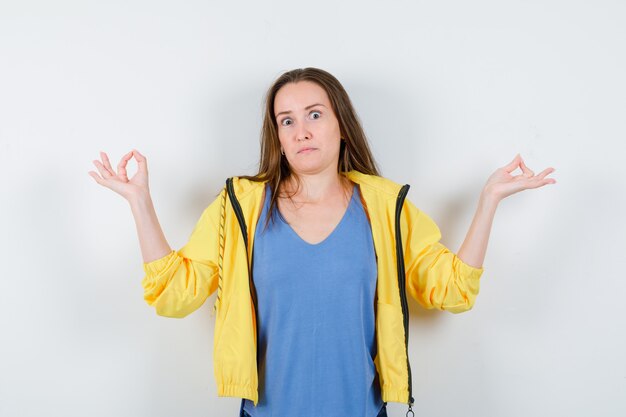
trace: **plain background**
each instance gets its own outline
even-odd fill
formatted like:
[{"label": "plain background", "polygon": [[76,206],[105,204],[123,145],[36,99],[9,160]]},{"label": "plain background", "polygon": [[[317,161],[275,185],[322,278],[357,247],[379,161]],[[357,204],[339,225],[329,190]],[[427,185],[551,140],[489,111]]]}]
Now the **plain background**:
[{"label": "plain background", "polygon": [[[109,1],[1,1],[0,6],[0,266],[0,416],[237,416],[240,398],[217,398],[212,359],[215,293],[199,310],[182,320],[159,317],[143,300],[141,254],[129,205],[120,196],[97,184],[87,173],[103,149],[115,165],[133,147],[147,155],[152,195],[167,240],[174,249],[183,246],[201,213],[231,175],[254,174],[258,161],[262,98],[268,86],[284,71],[308,65],[325,69],[340,79],[353,101],[385,177],[412,185],[408,197],[439,224],[444,244],[456,252],[466,235],[485,179],[519,152],[535,173],[554,166],[557,184],[515,194],[500,203],[490,237],[480,295],[473,310],[462,314],[425,310],[410,299],[410,351],[417,416],[626,416],[626,244],[624,155],[626,134],[626,5],[620,1],[473,1],[337,2]],[[389,403],[389,416],[405,416],[406,404]]]}]

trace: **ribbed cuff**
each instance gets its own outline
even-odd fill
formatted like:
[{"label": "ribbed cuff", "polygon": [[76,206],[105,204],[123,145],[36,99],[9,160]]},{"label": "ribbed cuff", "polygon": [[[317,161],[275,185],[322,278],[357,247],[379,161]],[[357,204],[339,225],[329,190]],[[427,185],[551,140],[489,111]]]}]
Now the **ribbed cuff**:
[{"label": "ribbed cuff", "polygon": [[239,397],[248,399],[253,402],[256,408],[258,401],[258,390],[254,389],[247,385],[229,384],[218,384],[218,396],[223,397]]}]

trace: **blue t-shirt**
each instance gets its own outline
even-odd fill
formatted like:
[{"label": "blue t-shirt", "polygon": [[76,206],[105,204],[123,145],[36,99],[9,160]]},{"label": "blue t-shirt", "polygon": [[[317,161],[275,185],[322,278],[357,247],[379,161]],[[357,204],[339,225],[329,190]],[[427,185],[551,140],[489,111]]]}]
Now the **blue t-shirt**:
[{"label": "blue t-shirt", "polygon": [[253,277],[257,293],[259,329],[258,342],[259,400],[256,408],[251,400],[244,399],[244,410],[254,417],[298,416],[303,417],[338,417],[353,416],[376,417],[383,405],[378,377],[373,360],[376,354],[375,323],[374,307],[377,277],[377,265],[370,225],[359,197],[358,187],[355,183],[349,206],[339,224],[325,240],[316,244],[306,243],[288,224],[276,209],[276,222],[264,229],[265,219],[268,214],[271,191],[267,185],[263,209],[256,228],[253,256]]}]

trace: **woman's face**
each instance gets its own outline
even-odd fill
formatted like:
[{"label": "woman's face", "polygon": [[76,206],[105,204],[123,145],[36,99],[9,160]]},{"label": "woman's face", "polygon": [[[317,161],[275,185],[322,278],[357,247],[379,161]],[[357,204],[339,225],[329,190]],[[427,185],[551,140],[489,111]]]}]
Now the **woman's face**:
[{"label": "woman's face", "polygon": [[279,141],[292,171],[299,174],[315,174],[327,170],[337,171],[340,147],[340,127],[325,90],[316,83],[308,81],[300,81],[286,84],[277,92],[274,102],[274,115],[276,119]]}]

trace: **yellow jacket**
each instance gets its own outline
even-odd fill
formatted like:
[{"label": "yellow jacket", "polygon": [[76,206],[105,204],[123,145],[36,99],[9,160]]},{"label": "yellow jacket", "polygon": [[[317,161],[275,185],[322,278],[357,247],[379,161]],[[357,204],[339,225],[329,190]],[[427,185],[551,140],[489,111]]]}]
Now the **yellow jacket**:
[{"label": "yellow jacket", "polygon": [[[233,177],[219,195],[203,212],[185,246],[159,259],[143,264],[146,275],[142,281],[145,302],[156,308],[157,315],[182,318],[199,308],[212,293],[217,290],[214,342],[214,370],[219,396],[243,397],[258,403],[256,296],[250,271],[255,230],[261,211],[265,183]],[[342,173],[359,186],[362,202],[370,221],[377,260],[376,321],[377,355],[374,361],[379,377],[383,401],[413,404],[411,374],[408,356],[408,317],[407,292],[426,309],[436,308],[459,314],[472,308],[479,290],[479,280],[484,269],[468,265],[440,243],[440,230],[433,220],[405,198],[409,185],[402,186],[386,178],[351,171]]]}]

